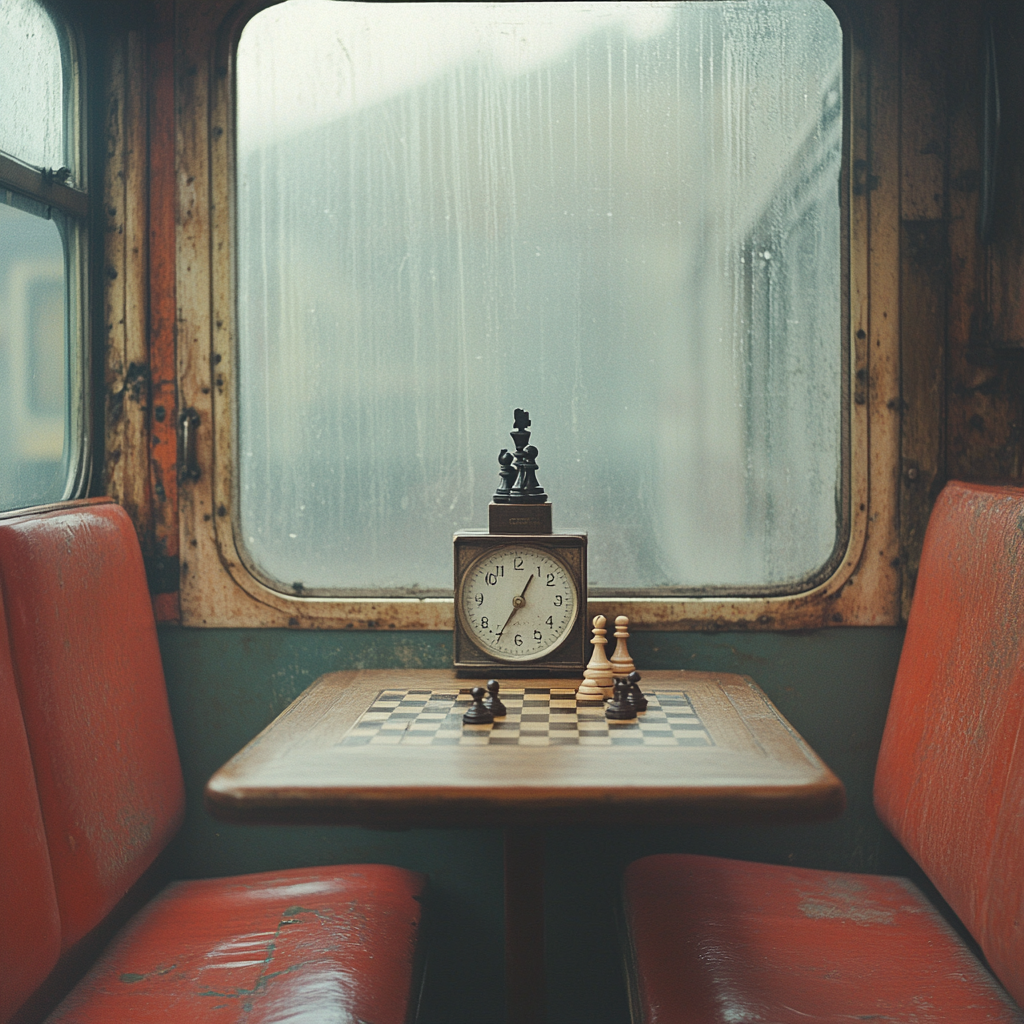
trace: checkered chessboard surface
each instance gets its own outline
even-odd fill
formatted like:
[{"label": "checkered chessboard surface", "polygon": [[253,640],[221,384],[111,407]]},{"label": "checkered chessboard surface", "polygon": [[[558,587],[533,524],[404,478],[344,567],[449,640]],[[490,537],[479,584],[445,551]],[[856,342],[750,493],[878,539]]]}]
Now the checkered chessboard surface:
[{"label": "checkered chessboard surface", "polygon": [[607,721],[601,701],[577,701],[574,689],[508,687],[499,694],[508,714],[489,725],[464,726],[461,718],[472,702],[469,692],[422,690],[384,690],[341,741],[341,745],[509,745],[532,746],[574,745],[611,746],[629,745],[702,747],[715,745],[684,692],[666,691],[647,693],[649,708],[632,721]]}]

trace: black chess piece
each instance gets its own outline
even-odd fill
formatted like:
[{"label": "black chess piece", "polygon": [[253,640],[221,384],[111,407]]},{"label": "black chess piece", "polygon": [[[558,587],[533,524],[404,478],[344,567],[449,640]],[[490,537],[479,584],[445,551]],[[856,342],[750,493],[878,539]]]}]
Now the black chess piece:
[{"label": "black chess piece", "polygon": [[486,687],[488,694],[484,699],[483,703],[485,707],[491,711],[492,715],[496,718],[505,717],[507,713],[507,709],[500,699],[499,694],[500,685],[497,680],[492,679],[487,682]]},{"label": "black chess piece", "polygon": [[528,460],[526,450],[531,434],[528,429],[530,421],[528,412],[517,408],[514,415],[515,428],[510,434],[515,444],[514,467],[514,474],[508,500],[512,503],[523,503],[528,500],[524,475],[524,467]]},{"label": "black chess piece", "polygon": [[536,479],[538,449],[532,445],[528,445],[524,451],[525,459],[520,467],[519,479],[517,479],[515,487],[522,496],[519,500],[525,503],[542,503],[547,501],[547,495]]},{"label": "black chess piece", "polygon": [[494,719],[494,713],[482,703],[485,693],[484,687],[472,687],[471,692],[473,703],[463,716],[463,725],[480,725],[491,724]]},{"label": "black chess piece", "polygon": [[519,472],[512,466],[514,456],[507,449],[502,449],[498,457],[500,482],[492,500],[497,503],[509,503],[509,494]]},{"label": "black chess piece", "polygon": [[613,686],[613,696],[605,702],[605,714],[607,720],[634,720],[637,716],[637,711],[626,698],[629,684],[626,679],[615,676]]},{"label": "black chess piece", "polygon": [[648,701],[638,685],[641,679],[640,674],[636,671],[632,671],[626,678],[627,684],[626,699],[631,706],[638,712],[643,712],[647,710],[648,705]]}]

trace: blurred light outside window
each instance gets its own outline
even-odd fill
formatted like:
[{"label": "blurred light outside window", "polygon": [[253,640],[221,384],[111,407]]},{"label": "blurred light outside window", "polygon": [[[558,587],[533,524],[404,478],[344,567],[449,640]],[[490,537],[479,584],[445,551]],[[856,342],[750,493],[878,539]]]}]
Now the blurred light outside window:
[{"label": "blurred light outside window", "polygon": [[842,154],[842,32],[823,0],[733,0],[674,3],[359,3],[289,0],[250,19],[238,43],[236,194],[238,351],[237,512],[246,560],[256,574],[285,592],[362,595],[450,594],[452,531],[484,527],[516,406],[531,412],[541,482],[554,504],[555,528],[588,530],[592,595],[795,592],[826,572],[843,543],[843,361],[840,175]]},{"label": "blurred light outside window", "polygon": [[0,6],[0,155],[31,169],[28,185],[20,175],[12,187],[9,162],[0,166],[0,438],[0,511],[61,500],[75,494],[85,473],[82,396],[77,391],[84,385],[78,283],[83,226],[65,210],[33,194],[32,183],[58,171],[57,179],[77,185],[79,166],[73,96],[75,69],[71,67],[70,46],[63,30],[37,0],[5,0]]}]

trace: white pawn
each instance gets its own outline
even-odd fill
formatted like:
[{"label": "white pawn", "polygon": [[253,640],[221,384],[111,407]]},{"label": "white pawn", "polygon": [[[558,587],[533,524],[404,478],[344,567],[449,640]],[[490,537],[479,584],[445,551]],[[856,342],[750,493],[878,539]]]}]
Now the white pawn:
[{"label": "white pawn", "polygon": [[577,698],[588,700],[602,700],[612,696],[613,680],[613,666],[606,656],[604,647],[607,643],[605,626],[607,619],[599,614],[593,618],[593,637],[591,642],[594,646],[593,654],[584,672],[584,679],[577,691]]},{"label": "white pawn", "polygon": [[631,672],[635,670],[635,664],[627,649],[629,620],[627,616],[621,615],[615,619],[615,627],[614,636],[617,642],[615,650],[610,660],[614,677],[625,678]]}]

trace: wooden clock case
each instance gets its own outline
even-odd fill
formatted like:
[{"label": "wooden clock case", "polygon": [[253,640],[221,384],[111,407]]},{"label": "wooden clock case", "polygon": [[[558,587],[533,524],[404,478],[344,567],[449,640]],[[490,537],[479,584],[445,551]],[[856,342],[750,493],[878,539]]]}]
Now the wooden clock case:
[{"label": "wooden clock case", "polygon": [[[533,505],[492,503],[489,507],[489,529],[460,531],[454,535],[454,588],[455,594],[454,667],[459,677],[521,677],[574,676],[581,680],[586,661],[587,585],[587,534],[578,532],[555,532],[551,530],[551,503]],[[522,662],[503,660],[481,650],[473,641],[463,623],[459,605],[459,596],[463,579],[470,568],[483,553],[493,548],[524,543],[548,551],[564,563],[572,578],[578,595],[578,609],[576,618],[561,644],[554,651],[537,659]]]}]

